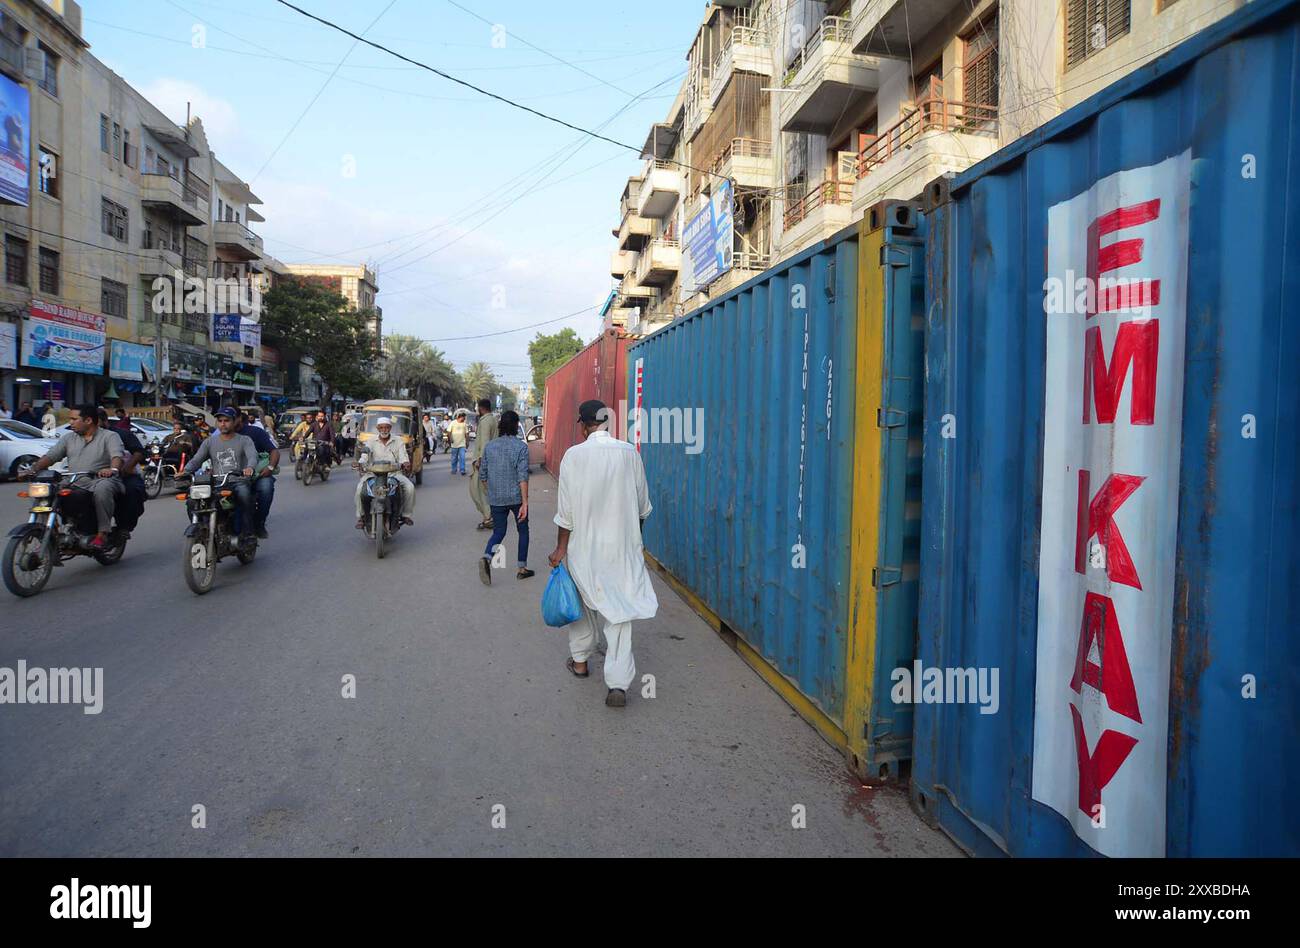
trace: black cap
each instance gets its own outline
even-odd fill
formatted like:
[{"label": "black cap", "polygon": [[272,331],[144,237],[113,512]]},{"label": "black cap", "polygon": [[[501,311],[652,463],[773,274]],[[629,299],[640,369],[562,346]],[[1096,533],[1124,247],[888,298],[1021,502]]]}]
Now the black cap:
[{"label": "black cap", "polygon": [[593,425],[605,421],[607,416],[607,407],[600,399],[591,399],[579,404],[579,421],[584,424]]}]

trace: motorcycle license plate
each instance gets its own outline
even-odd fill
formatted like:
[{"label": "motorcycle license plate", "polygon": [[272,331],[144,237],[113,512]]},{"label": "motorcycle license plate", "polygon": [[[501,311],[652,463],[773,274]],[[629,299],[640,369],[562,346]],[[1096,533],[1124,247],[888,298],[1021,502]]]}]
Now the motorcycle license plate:
[{"label": "motorcycle license plate", "polygon": [[41,506],[37,507],[32,507],[31,510],[32,513],[47,513],[51,512],[53,508],[48,506]]}]

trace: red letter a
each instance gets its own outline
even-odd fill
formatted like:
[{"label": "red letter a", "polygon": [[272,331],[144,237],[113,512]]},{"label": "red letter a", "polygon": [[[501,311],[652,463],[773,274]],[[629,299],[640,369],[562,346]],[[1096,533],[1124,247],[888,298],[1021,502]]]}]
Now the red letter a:
[{"label": "red letter a", "polygon": [[[1113,602],[1109,597],[1088,591],[1085,598],[1075,669],[1069,686],[1077,693],[1081,693],[1081,683],[1087,683],[1103,694],[1110,709],[1142,724],[1134,683]],[[1094,638],[1097,642],[1100,666],[1089,661],[1088,656]]]}]

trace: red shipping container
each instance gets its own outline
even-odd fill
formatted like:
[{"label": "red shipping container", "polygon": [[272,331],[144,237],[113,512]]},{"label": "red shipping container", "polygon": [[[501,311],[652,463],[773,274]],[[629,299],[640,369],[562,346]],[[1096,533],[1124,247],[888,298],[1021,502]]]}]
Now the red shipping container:
[{"label": "red shipping container", "polygon": [[615,328],[603,330],[599,337],[546,379],[544,397],[545,468],[557,478],[560,462],[567,449],[579,440],[578,407],[582,402],[591,399],[599,399],[618,415],[618,424],[610,424],[611,435],[623,439],[624,431],[621,401],[627,398],[627,348],[630,340],[636,341]]}]

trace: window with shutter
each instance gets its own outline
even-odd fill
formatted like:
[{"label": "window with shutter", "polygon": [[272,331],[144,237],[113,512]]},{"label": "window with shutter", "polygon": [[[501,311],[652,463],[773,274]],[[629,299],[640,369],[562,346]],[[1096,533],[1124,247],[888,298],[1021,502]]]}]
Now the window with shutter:
[{"label": "window with shutter", "polygon": [[1131,0],[1067,0],[1065,33],[1066,47],[1066,68],[1069,69],[1107,47],[1130,30]]},{"label": "window with shutter", "polygon": [[998,54],[998,18],[994,16],[980,24],[965,39],[965,51],[963,75],[964,85],[962,97],[964,102],[990,106],[997,106],[999,97],[998,80],[999,59]]}]

